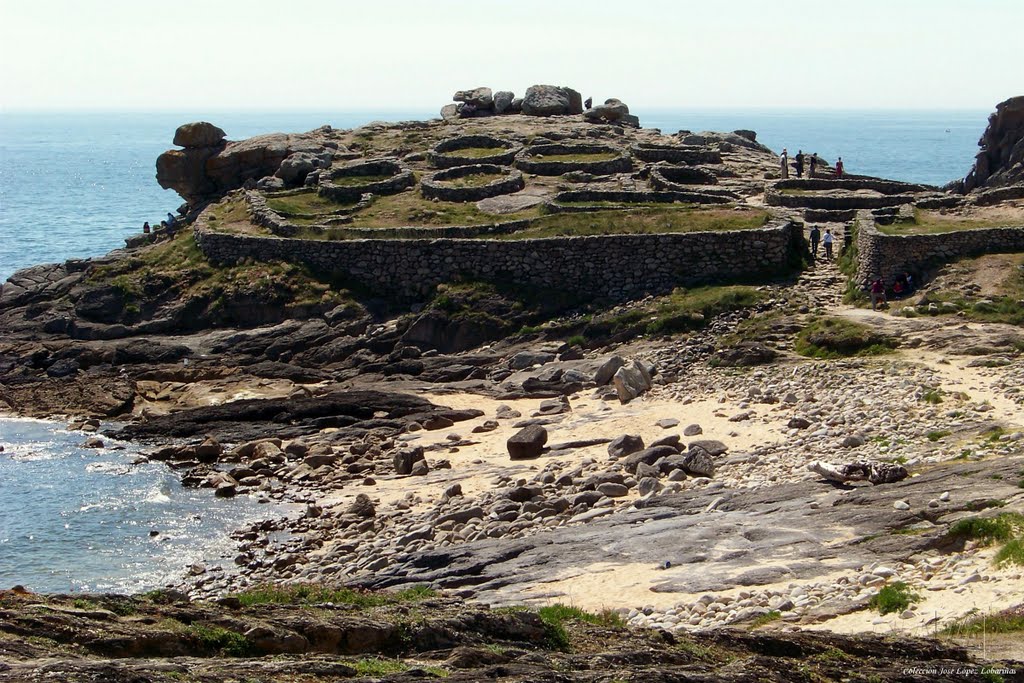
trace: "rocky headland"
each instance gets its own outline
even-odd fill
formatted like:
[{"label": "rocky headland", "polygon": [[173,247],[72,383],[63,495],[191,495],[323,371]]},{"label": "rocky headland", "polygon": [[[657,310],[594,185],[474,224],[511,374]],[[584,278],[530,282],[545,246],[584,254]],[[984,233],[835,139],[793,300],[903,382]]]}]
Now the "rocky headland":
[{"label": "rocky headland", "polygon": [[[158,181],[185,199],[179,220],[98,259],[43,265],[15,273],[0,290],[0,407],[9,414],[66,419],[91,449],[130,439],[209,495],[287,502],[298,512],[237,529],[234,562],[183,567],[181,582],[144,596],[45,596],[19,589],[0,593],[0,680],[346,680],[366,678],[536,681],[693,680],[1021,680],[1024,566],[1024,277],[1024,196],[1019,97],[998,105],[970,176],[944,189],[860,176],[839,176],[823,161],[814,178],[781,178],[778,157],[749,131],[661,134],[614,97],[592,107],[572,88],[535,85],[522,96],[480,87],[457,92],[436,120],[260,136],[235,143],[211,123],[184,124],[157,163]],[[808,252],[809,231],[834,234],[838,259]],[[877,278],[899,299],[873,311],[865,287]]]}]

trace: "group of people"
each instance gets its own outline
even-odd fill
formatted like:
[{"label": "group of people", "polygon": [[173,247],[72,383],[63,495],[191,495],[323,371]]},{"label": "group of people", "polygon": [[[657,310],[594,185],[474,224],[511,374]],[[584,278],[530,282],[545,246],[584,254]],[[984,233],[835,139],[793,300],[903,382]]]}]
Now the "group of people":
[{"label": "group of people", "polygon": [[[898,299],[908,295],[913,291],[914,283],[912,275],[908,272],[904,273],[896,277],[891,288],[891,294],[893,299]],[[877,310],[877,306],[886,304],[887,296],[885,285],[883,281],[880,277],[876,277],[871,283],[869,289],[872,310]]]},{"label": "group of people", "polygon": [[[797,179],[803,177],[805,162],[807,159],[800,149],[794,158],[796,175]],[[789,160],[788,151],[785,147],[780,157],[780,163],[781,177],[786,180],[789,176]],[[809,158],[808,178],[813,178],[815,176],[819,162],[819,158],[815,152]],[[839,157],[835,166],[835,178],[842,178],[844,173],[844,165],[841,157]]]},{"label": "group of people", "polygon": [[[162,230],[171,229],[175,228],[178,224],[179,219],[175,215],[168,211],[167,215],[167,219],[160,222],[159,228]],[[142,232],[145,234],[150,234],[153,230],[148,221],[143,223]]]},{"label": "group of people", "polygon": [[813,226],[809,233],[811,256],[817,258],[818,247],[820,242],[824,249],[826,259],[830,261],[833,259],[833,247],[835,238],[830,228],[827,228],[823,237],[818,226]]}]

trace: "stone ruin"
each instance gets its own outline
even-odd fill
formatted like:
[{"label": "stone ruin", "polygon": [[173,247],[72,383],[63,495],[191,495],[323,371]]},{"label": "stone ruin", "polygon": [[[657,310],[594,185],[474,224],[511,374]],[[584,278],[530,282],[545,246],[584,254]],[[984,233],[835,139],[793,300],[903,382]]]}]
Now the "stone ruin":
[{"label": "stone ruin", "polygon": [[491,88],[481,87],[458,91],[453,96],[453,103],[441,108],[441,117],[449,121],[467,118],[516,114],[544,117],[553,116],[582,116],[584,121],[596,123],[614,123],[640,128],[639,119],[629,113],[628,105],[613,97],[598,105],[586,108],[580,92],[568,87],[548,85],[534,85],[529,87],[522,98],[516,98],[512,91],[493,92]]}]

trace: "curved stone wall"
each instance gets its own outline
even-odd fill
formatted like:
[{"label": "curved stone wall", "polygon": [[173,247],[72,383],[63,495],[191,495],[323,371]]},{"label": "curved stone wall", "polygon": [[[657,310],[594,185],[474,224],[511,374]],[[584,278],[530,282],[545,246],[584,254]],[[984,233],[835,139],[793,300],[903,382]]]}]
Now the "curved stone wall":
[{"label": "curved stone wall", "polygon": [[897,276],[905,272],[919,275],[923,269],[965,257],[991,253],[1024,251],[1024,226],[963,230],[944,233],[913,235],[887,235],[878,231],[874,218],[869,211],[862,211],[857,215],[858,283],[865,287],[877,276],[890,286]]},{"label": "curved stone wall", "polygon": [[[514,164],[522,171],[538,175],[560,175],[574,171],[581,171],[596,175],[606,175],[632,171],[632,159],[622,150],[612,146],[596,144],[556,144],[532,145],[518,154]],[[597,161],[578,161],[570,162],[548,161],[537,159],[535,155],[580,155],[614,153],[616,158]]]},{"label": "curved stone wall", "polygon": [[717,176],[709,171],[695,166],[676,166],[664,164],[658,164],[650,169],[650,179],[651,185],[658,189],[676,189],[680,185],[711,185],[719,183]]},{"label": "curved stone wall", "polygon": [[194,230],[199,247],[213,263],[232,264],[244,259],[304,263],[319,271],[337,273],[382,292],[407,298],[425,295],[439,284],[461,278],[486,280],[507,279],[540,287],[564,289],[597,297],[622,298],[670,291],[675,287],[742,278],[788,269],[801,241],[800,230],[788,221],[754,230],[632,235],[614,235],[514,240],[456,239],[358,240],[337,241],[292,239],[212,232],[201,219]]},{"label": "curved stone wall", "polygon": [[[351,222],[351,214],[366,208],[372,204],[373,198],[371,194],[363,195],[355,205],[341,208],[330,214],[283,214],[270,208],[264,195],[257,191],[245,191],[245,199],[252,222],[268,229],[275,235],[286,237],[292,237],[304,230],[311,230],[315,232],[322,232],[332,226]],[[317,219],[320,223],[303,226],[298,225],[288,220],[296,218]],[[277,196],[293,196],[302,192],[286,191]]]},{"label": "curved stone wall", "polygon": [[[479,164],[490,164],[506,166],[513,164],[516,155],[524,148],[521,144],[488,135],[467,135],[445,139],[439,142],[427,155],[428,160],[434,167],[442,169],[459,166]],[[466,148],[492,148],[505,150],[485,157],[463,157],[452,153]]]},{"label": "curved stone wall", "polygon": [[647,143],[638,143],[631,146],[632,155],[643,161],[650,162],[662,162],[696,164],[722,164],[721,152],[703,146],[685,145],[662,145]]},{"label": "curved stone wall", "polygon": [[[432,176],[421,181],[421,193],[427,198],[457,202],[478,201],[491,197],[516,192],[526,187],[522,173],[518,170],[489,164],[475,164],[467,166],[460,166],[436,172]],[[504,176],[483,186],[457,187],[443,184],[447,181],[479,174],[499,174]]]},{"label": "curved stone wall", "polygon": [[779,190],[787,189],[814,191],[839,190],[871,190],[886,195],[896,195],[923,192],[938,192],[938,187],[872,178],[794,178],[776,181],[773,186]]},{"label": "curved stone wall", "polygon": [[[358,200],[363,194],[395,194],[415,184],[415,177],[411,170],[390,159],[378,159],[349,165],[341,168],[336,168],[321,174],[318,190],[320,196],[333,201],[342,202]],[[386,176],[391,176],[384,180],[355,185],[337,185],[332,182],[335,178],[369,176]]]}]

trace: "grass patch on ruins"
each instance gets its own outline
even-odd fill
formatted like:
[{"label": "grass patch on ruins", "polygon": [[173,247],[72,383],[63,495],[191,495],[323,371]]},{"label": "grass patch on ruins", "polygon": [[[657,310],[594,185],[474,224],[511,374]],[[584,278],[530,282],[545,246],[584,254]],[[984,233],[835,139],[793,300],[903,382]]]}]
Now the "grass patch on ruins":
[{"label": "grass patch on ruins", "polygon": [[376,197],[370,206],[354,214],[351,226],[359,228],[376,228],[418,226],[426,226],[489,225],[540,216],[540,209],[536,207],[512,214],[500,215],[488,214],[477,209],[475,203],[433,201],[423,198],[418,191],[406,191],[396,194]]},{"label": "grass patch on ruins", "polygon": [[540,608],[537,612],[545,627],[549,644],[552,648],[564,650],[569,649],[570,639],[566,624],[572,622],[580,622],[603,627],[620,629],[626,626],[625,621],[617,612],[606,609],[598,613],[589,612],[576,607],[559,604],[554,604]]},{"label": "grass patch on ruins", "polygon": [[286,585],[268,585],[252,588],[233,595],[245,607],[257,605],[272,604],[301,605],[306,606],[328,603],[363,608],[412,603],[431,598],[436,596],[436,592],[426,587],[416,587],[396,592],[380,591],[360,591],[345,587],[334,588],[318,584],[290,584]]},{"label": "grass patch on ruins", "polygon": [[477,173],[461,177],[442,181],[437,181],[444,185],[456,188],[460,188],[481,187],[502,179],[506,177],[504,174],[496,173]]},{"label": "grass patch on ruins", "polygon": [[529,161],[543,162],[568,163],[593,162],[608,161],[618,158],[619,154],[611,152],[596,152],[594,153],[586,153],[552,154],[548,155],[540,154],[531,154],[528,158]]},{"label": "grass patch on ruins", "polygon": [[387,659],[386,658],[366,658],[358,660],[353,664],[358,676],[387,676],[392,674],[405,673],[410,667],[399,659]]},{"label": "grass patch on ruins", "polygon": [[826,317],[817,319],[805,327],[796,337],[794,348],[797,353],[804,356],[821,359],[831,359],[858,356],[869,356],[890,353],[898,346],[897,340],[874,330],[865,325],[839,318]]},{"label": "grass patch on ruins", "polygon": [[645,234],[745,230],[764,227],[770,220],[770,213],[762,211],[739,211],[732,209],[695,209],[687,205],[663,205],[656,208],[636,208],[547,215],[535,221],[528,228],[510,234],[495,236],[499,239],[521,239],[615,234]]},{"label": "grass patch on ruins", "polygon": [[335,202],[320,196],[314,191],[278,197],[268,196],[266,199],[268,207],[274,211],[286,216],[301,215],[310,215],[329,214],[355,205],[355,202],[344,204]]},{"label": "grass patch on ruins", "polygon": [[908,585],[901,581],[896,581],[885,586],[875,595],[870,599],[868,604],[871,609],[875,609],[883,615],[895,612],[901,612],[907,609],[912,603],[920,600],[920,596],[910,590]]},{"label": "grass patch on ruins", "polygon": [[453,150],[441,153],[441,156],[451,157],[470,158],[477,159],[495,156],[508,152],[509,150],[503,147],[469,147]]},{"label": "grass patch on ruins", "polygon": [[365,175],[356,175],[340,176],[328,179],[330,183],[336,186],[343,187],[356,187],[385,181],[393,177],[392,175],[380,174],[369,174]]},{"label": "grass patch on ruins", "polygon": [[753,306],[762,300],[763,294],[752,287],[739,285],[702,286],[690,289],[678,288],[669,295],[658,298],[653,303],[617,313],[596,315],[581,333],[587,339],[604,338],[618,335],[657,334],[669,334],[700,329],[712,318],[726,312]]},{"label": "grass patch on ruins", "polygon": [[927,234],[938,234],[966,230],[1002,227],[1024,224],[1024,220],[1014,220],[1003,217],[979,218],[968,218],[955,214],[915,208],[913,221],[895,222],[889,225],[877,225],[879,232],[890,235]]}]

